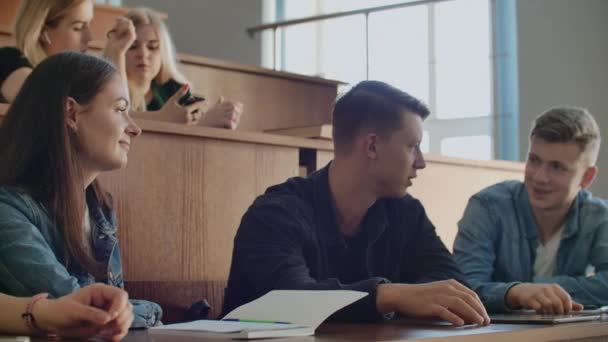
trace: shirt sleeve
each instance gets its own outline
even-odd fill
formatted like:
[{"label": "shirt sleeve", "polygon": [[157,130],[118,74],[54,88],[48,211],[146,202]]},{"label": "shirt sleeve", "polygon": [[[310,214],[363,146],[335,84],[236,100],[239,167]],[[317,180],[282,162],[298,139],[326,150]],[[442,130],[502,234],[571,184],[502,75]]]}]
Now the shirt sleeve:
[{"label": "shirt sleeve", "polygon": [[6,47],[4,48],[0,48],[0,88],[5,80],[15,71],[23,67],[32,68],[32,66],[22,53],[18,49],[10,47]]},{"label": "shirt sleeve", "polygon": [[492,282],[492,276],[494,272],[494,264],[496,257],[494,246],[498,227],[496,222],[492,219],[491,213],[481,198],[473,196],[469,201],[462,218],[458,224],[458,232],[454,244],[454,255],[457,262],[463,271],[472,289],[476,291],[489,312],[509,311],[505,301],[506,294],[510,288],[520,282]]},{"label": "shirt sleeve", "polygon": [[604,220],[599,226],[594,235],[590,255],[590,264],[595,267],[595,274],[588,276],[583,275],[579,276],[569,276],[565,275],[549,276],[538,276],[533,279],[535,283],[556,283],[566,290],[571,296],[573,300],[581,304],[588,305],[605,305],[608,301],[608,221]]},{"label": "shirt sleeve", "polygon": [[383,319],[384,315],[379,314],[376,307],[376,289],[379,284],[389,282],[381,277],[365,279],[351,284],[343,284],[337,279],[333,278],[322,280],[317,280],[312,277],[304,252],[304,244],[313,243],[303,228],[304,218],[299,215],[296,210],[289,210],[279,205],[262,205],[249,209],[243,219],[235,240],[233,260],[233,272],[240,274],[239,279],[246,279],[249,286],[254,287],[250,291],[260,296],[274,289],[311,290],[351,290],[367,292],[368,296],[344,308],[332,316],[333,320],[346,321],[371,321]]},{"label": "shirt sleeve", "polygon": [[[72,276],[59,259],[39,229],[22,211],[7,203],[0,203],[0,291],[17,296],[32,296],[39,293],[46,292],[52,297],[57,298],[79,290],[80,286],[76,277]],[[157,304],[145,301],[132,300],[135,317],[131,327],[147,327],[155,324],[161,318],[162,310]]]},{"label": "shirt sleeve", "polygon": [[42,292],[47,292],[54,297],[59,297],[70,293],[80,288],[77,279],[69,274],[64,265],[60,262],[41,232],[20,210],[6,203],[0,203],[0,281],[1,287],[11,295],[22,296],[30,296]]}]

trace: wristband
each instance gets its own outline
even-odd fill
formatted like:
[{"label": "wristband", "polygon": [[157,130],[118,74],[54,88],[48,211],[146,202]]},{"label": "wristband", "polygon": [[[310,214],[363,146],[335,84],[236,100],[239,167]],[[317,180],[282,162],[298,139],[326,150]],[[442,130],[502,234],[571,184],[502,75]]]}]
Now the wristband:
[{"label": "wristband", "polygon": [[30,301],[27,305],[25,311],[21,316],[29,330],[33,332],[41,334],[45,334],[45,332],[37,326],[35,318],[33,314],[33,310],[34,306],[39,300],[48,298],[49,294],[47,293],[41,293],[32,297]]}]

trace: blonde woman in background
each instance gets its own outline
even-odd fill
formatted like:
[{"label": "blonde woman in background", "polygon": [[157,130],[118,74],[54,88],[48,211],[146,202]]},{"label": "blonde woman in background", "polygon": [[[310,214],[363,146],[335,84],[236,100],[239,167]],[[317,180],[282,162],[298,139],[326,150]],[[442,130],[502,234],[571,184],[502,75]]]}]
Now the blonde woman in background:
[{"label": "blonde woman in background", "polygon": [[[135,115],[144,118],[150,118],[159,120],[226,128],[235,130],[238,125],[243,109],[243,103],[227,100],[222,95],[209,110],[202,113],[202,100],[191,96],[186,100],[190,85],[185,76],[178,70],[174,46],[167,28],[157,12],[146,8],[137,8],[131,10],[124,16],[133,23],[136,37],[133,43],[126,52],[124,57],[126,70],[133,110],[143,112]],[[126,26],[123,32],[114,32],[119,36],[125,36],[127,31]],[[184,101],[179,100],[185,96]]]},{"label": "blonde woman in background", "polygon": [[[74,51],[85,52],[92,37],[89,26],[93,16],[93,0],[22,0],[15,19],[14,27],[16,47],[6,47],[0,48],[0,103],[12,103],[27,76],[31,73],[32,69],[47,57],[65,51]],[[128,47],[132,41],[130,37],[125,35],[116,37],[108,42],[108,47],[104,53],[105,57],[115,64],[124,63],[122,59],[118,58]],[[121,25],[125,26],[125,22],[117,22]]]},{"label": "blonde woman in background", "polygon": [[62,51],[71,50],[85,52],[91,39],[89,24],[93,17],[93,4],[91,0],[49,0],[45,1],[33,0],[22,0],[14,24],[16,47],[8,47],[0,48],[0,102],[11,103],[34,66],[38,64],[48,56]]}]

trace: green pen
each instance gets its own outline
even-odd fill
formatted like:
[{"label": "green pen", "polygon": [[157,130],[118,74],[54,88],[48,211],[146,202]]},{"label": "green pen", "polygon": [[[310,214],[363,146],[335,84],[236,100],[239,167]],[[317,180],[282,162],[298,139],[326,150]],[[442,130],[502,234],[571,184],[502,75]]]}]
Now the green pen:
[{"label": "green pen", "polygon": [[258,323],[277,324],[291,324],[293,323],[287,322],[278,321],[260,320],[238,319],[239,318],[226,318],[222,320],[225,321],[241,322],[248,323]]}]

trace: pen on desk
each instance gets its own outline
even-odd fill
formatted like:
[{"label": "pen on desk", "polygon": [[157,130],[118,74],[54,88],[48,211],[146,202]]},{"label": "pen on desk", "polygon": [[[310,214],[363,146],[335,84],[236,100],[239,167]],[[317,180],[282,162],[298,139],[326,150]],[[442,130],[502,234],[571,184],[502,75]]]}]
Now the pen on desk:
[{"label": "pen on desk", "polygon": [[238,319],[239,318],[226,318],[222,320],[225,321],[241,322],[248,323],[260,323],[279,324],[291,324],[293,323],[287,322],[278,321],[260,320]]}]

